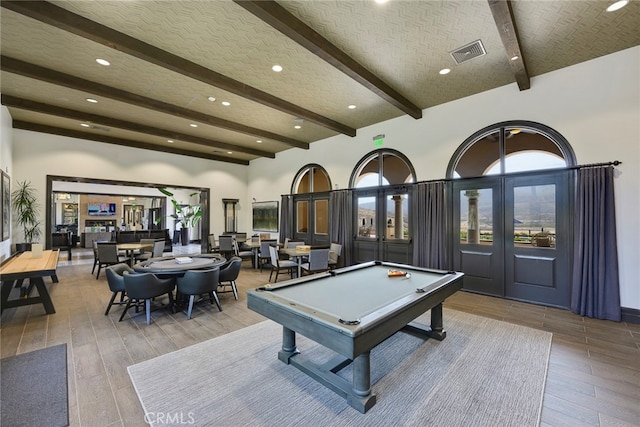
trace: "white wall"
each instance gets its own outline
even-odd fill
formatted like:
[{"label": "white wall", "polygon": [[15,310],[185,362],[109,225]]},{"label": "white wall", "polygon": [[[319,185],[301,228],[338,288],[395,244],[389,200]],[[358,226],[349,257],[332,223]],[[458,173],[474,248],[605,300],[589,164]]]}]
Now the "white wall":
[{"label": "white wall", "polygon": [[[534,78],[530,89],[522,92],[513,84],[424,110],[422,119],[416,120],[405,116],[358,130],[357,137],[337,136],[311,144],[310,150],[292,149],[278,154],[275,159],[257,159],[248,167],[147,151],[20,130],[11,131],[8,113],[2,108],[2,167],[8,166],[12,181],[30,179],[44,196],[47,174],[211,188],[211,231],[219,235],[224,229],[222,198],[238,198],[238,231],[251,231],[251,201],[281,200],[279,195],[289,193],[295,172],[308,163],[319,163],[327,170],[334,184],[346,189],[352,169],[359,159],[374,149],[372,137],[381,133],[386,134],[385,147],[397,149],[411,159],[419,180],[443,178],[449,161],[456,148],[475,131],[498,122],[515,119],[536,121],[551,127],[567,138],[581,164],[614,160],[623,161],[616,179],[618,236],[622,307],[640,309],[640,287],[636,285],[640,272],[640,229],[638,225],[640,213],[640,46]],[[13,136],[13,148],[5,141]],[[12,155],[13,171],[7,157]],[[5,253],[6,241],[0,248]]]},{"label": "white wall", "polygon": [[[12,155],[12,137],[13,133],[11,116],[7,108],[3,106],[0,106],[0,169],[6,173],[11,177],[13,172]],[[7,239],[7,240],[0,242],[0,262],[4,260],[10,256],[10,249],[11,239]]]},{"label": "white wall", "polygon": [[[246,186],[248,168],[245,166],[131,148],[21,130],[14,130],[13,159],[14,171],[11,181],[29,179],[43,198],[46,193],[46,175],[53,175],[126,181],[192,187],[204,187],[210,189],[210,227],[213,233],[219,234],[224,231],[223,204],[221,198],[236,198],[243,201],[247,199]],[[59,184],[55,189],[60,191],[78,189],[70,185]],[[240,210],[250,210],[250,204],[240,203]],[[126,190],[127,195],[138,194],[134,188]],[[247,230],[251,223],[240,223],[239,226]],[[145,189],[141,194],[153,194],[153,189]],[[108,193],[112,186],[103,186]],[[44,211],[41,218],[44,224]]]},{"label": "white wall", "polygon": [[350,175],[357,162],[366,154],[375,149],[372,139],[377,134],[386,134],[384,147],[396,149],[406,155],[412,162],[419,180],[444,178],[449,160],[459,145],[474,132],[489,125],[508,120],[530,120],[550,126],[564,136],[574,149],[579,164],[619,160],[624,163],[618,167],[618,175],[615,181],[622,307],[640,309],[640,288],[637,284],[640,273],[640,229],[638,225],[640,214],[640,46],[533,78],[530,90],[519,92],[516,83],[424,110],[422,119],[416,120],[406,116],[360,129],[354,138],[341,135],[311,144],[310,150],[292,149],[278,154],[275,159],[260,159],[252,161],[249,169],[248,196],[261,200],[280,200],[280,195],[288,193],[295,173],[307,163],[318,163],[326,169],[333,183],[347,189]]}]

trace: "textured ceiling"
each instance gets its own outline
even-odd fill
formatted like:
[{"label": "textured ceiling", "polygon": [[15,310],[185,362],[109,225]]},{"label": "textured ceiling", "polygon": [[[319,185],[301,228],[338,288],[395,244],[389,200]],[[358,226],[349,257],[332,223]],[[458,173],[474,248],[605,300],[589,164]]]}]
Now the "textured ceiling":
[{"label": "textured ceiling", "polygon": [[[359,82],[274,27],[248,7],[232,1],[93,1],[13,2],[2,0],[0,11],[2,68],[1,88],[3,104],[8,106],[16,127],[97,140],[245,164],[258,157],[270,157],[293,146],[304,148],[310,143],[341,133],[354,135],[359,128],[408,113],[375,91]],[[372,1],[341,1],[278,1],[289,23],[299,21],[319,34],[321,42],[312,49],[326,51],[329,46],[391,88],[411,108],[419,110],[508,84],[514,84],[514,90],[533,90],[520,85],[499,31],[506,23],[497,24],[490,4],[503,1],[390,1],[382,6]],[[517,1],[509,3],[524,63],[520,77],[529,78],[640,44],[640,1],[633,1],[619,12],[605,13],[606,1]],[[456,66],[449,52],[476,40],[481,40],[487,54]],[[108,59],[112,66],[104,67],[94,62],[96,58]],[[276,62],[285,68],[280,74],[270,70]],[[437,72],[445,66],[453,71],[444,77]],[[139,46],[135,53],[127,49],[131,40]],[[232,80],[231,86],[219,84],[219,78]],[[96,105],[86,102],[89,97],[99,100]]]}]

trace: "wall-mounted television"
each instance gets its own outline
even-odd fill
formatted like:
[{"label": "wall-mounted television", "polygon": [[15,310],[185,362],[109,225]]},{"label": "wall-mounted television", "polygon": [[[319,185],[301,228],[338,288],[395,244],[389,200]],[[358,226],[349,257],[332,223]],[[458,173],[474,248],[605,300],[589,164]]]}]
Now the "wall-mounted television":
[{"label": "wall-mounted television", "polygon": [[116,203],[88,203],[88,216],[116,216]]}]

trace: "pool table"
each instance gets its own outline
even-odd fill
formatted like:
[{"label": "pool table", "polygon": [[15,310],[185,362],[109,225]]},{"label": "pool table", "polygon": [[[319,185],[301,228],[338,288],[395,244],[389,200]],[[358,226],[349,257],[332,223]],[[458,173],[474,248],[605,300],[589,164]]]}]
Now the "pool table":
[{"label": "pool table", "polygon": [[[462,287],[462,273],[426,269],[406,265],[377,261],[373,261],[275,284],[270,284],[247,291],[247,301],[248,307],[283,326],[283,342],[278,357],[282,362],[293,365],[346,399],[351,406],[364,413],[376,403],[376,395],[371,391],[370,370],[370,351],[387,338],[401,330],[440,340],[446,338],[442,318],[442,302]],[[336,352],[340,357],[334,361],[319,366],[311,362],[296,347],[296,332]],[[431,309],[431,326],[417,324],[412,320]],[[353,379],[351,384],[336,373],[352,363]],[[390,277],[390,271],[397,272],[397,276]]]}]

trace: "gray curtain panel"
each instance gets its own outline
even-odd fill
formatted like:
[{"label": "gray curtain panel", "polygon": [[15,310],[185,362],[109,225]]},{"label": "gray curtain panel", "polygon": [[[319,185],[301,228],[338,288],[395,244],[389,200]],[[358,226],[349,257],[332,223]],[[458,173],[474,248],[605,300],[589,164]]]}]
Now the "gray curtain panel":
[{"label": "gray curtain panel", "polygon": [[290,196],[284,194],[281,199],[280,210],[280,217],[279,240],[282,242],[284,242],[286,238],[292,238],[290,207]]},{"label": "gray curtain panel", "polygon": [[575,222],[571,309],[575,314],[601,319],[620,321],[621,317],[615,213],[613,167],[584,168],[577,171],[577,186]]},{"label": "gray curtain panel", "polygon": [[330,192],[329,203],[331,208],[330,225],[331,223],[330,235],[331,241],[342,245],[342,250],[340,266],[348,266],[352,264],[352,244],[354,235],[352,190],[339,190]]},{"label": "gray curtain panel", "polygon": [[440,269],[449,269],[447,256],[446,223],[447,213],[445,197],[446,184],[442,182],[430,182],[428,183],[419,183],[413,186],[411,201],[414,228],[412,232],[413,240],[413,264],[417,266]]}]

